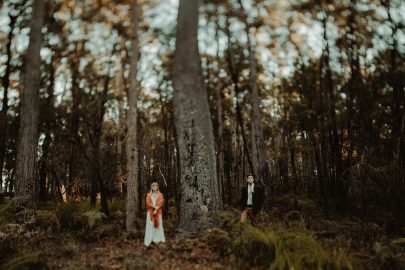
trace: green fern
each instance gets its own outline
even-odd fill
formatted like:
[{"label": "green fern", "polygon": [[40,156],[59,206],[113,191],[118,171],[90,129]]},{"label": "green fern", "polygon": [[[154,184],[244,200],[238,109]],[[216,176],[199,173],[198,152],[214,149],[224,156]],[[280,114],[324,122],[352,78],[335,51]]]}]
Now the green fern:
[{"label": "green fern", "polygon": [[107,217],[104,213],[97,210],[89,210],[91,211],[87,211],[81,215],[87,217],[87,221],[88,221],[89,228],[93,228],[96,224],[100,223],[102,220],[103,219]]}]

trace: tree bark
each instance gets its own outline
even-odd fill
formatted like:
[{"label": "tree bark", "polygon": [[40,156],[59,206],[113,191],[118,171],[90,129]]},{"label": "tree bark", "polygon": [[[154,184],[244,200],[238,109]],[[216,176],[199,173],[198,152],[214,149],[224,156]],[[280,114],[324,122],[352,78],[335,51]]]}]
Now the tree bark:
[{"label": "tree bark", "polygon": [[27,197],[30,206],[35,206],[36,194],[35,194],[37,182],[36,163],[38,140],[39,95],[40,79],[40,65],[41,63],[40,54],[42,34],[42,28],[44,20],[44,0],[34,0],[33,5],[33,12],[30,24],[31,31],[29,45],[26,53],[25,60],[24,83],[21,96],[21,110],[19,136],[18,140],[17,151],[16,169],[15,190],[16,197]]},{"label": "tree bark", "polygon": [[295,140],[293,139],[293,135],[291,130],[288,130],[286,133],[287,140],[288,146],[290,153],[290,158],[292,173],[293,180],[292,187],[294,193],[298,193],[299,189],[300,191],[298,180],[297,170],[296,161],[296,151]]},{"label": "tree bark", "polygon": [[45,202],[48,198],[48,187],[50,176],[49,177],[48,159],[50,151],[52,140],[52,129],[53,123],[53,118],[48,117],[54,115],[53,105],[54,107],[54,90],[55,74],[54,59],[52,56],[49,66],[49,84],[47,88],[48,96],[42,113],[44,118],[44,129],[45,137],[42,146],[42,154],[40,163],[41,163],[39,171],[39,199]]},{"label": "tree bark", "polygon": [[17,19],[17,16],[12,16],[10,13],[10,28],[7,41],[6,47],[6,51],[7,59],[5,65],[6,69],[4,75],[2,79],[3,93],[2,108],[0,112],[0,130],[2,131],[0,134],[0,195],[2,192],[2,175],[4,162],[6,151],[6,144],[8,135],[8,119],[7,115],[8,111],[8,92],[10,81],[11,67],[11,63],[12,53],[11,48],[13,36],[13,33]]},{"label": "tree bark", "polygon": [[[117,144],[118,170],[117,168],[117,178],[119,181],[119,192],[121,196],[123,194],[124,184],[124,178],[126,174],[125,149],[125,126],[126,126],[124,97],[126,92],[126,87],[124,81],[124,68],[125,64],[124,59],[125,55],[121,55],[121,66],[117,75],[116,80],[117,87],[115,88],[116,92],[116,98],[118,102],[118,115],[119,113],[118,121]],[[125,44],[124,41],[121,41],[121,49],[125,48]]]},{"label": "tree bark", "polygon": [[403,132],[403,116],[405,112],[404,107],[404,93],[403,89],[405,84],[397,67],[398,58],[401,62],[401,56],[399,53],[398,38],[397,34],[401,27],[398,23],[395,22],[390,11],[390,1],[380,1],[386,11],[391,27],[391,34],[392,42],[390,50],[390,69],[388,79],[388,83],[392,88],[393,92],[392,96],[393,100],[392,119],[392,153],[394,154],[394,158],[399,162],[399,167],[403,168],[405,164],[405,136]]},{"label": "tree bark", "polygon": [[79,132],[80,110],[80,105],[82,97],[81,89],[79,85],[79,80],[80,82],[78,67],[79,69],[79,60],[82,52],[83,46],[83,41],[76,42],[75,56],[71,58],[70,65],[72,76],[72,85],[71,89],[72,97],[72,106],[70,118],[70,132],[72,137],[70,142],[68,172],[68,178],[64,180],[65,184],[66,196],[69,199],[72,195],[72,187],[74,186],[77,179],[77,161],[76,157],[78,149],[77,144],[78,139],[79,141]]},{"label": "tree bark", "polygon": [[[105,79],[98,110],[98,114],[95,123],[93,131],[94,131],[94,141],[92,154],[93,154],[92,160],[93,166],[89,165],[92,167],[93,174],[92,181],[91,194],[97,194],[96,193],[97,188],[100,193],[101,207],[101,211],[107,215],[109,215],[107,200],[107,191],[105,185],[103,176],[101,171],[102,165],[101,156],[100,158],[101,143],[105,110],[105,105],[107,101],[108,88],[110,79],[108,73]],[[96,207],[96,197],[92,197],[92,207]]]},{"label": "tree bark", "polygon": [[[217,173],[220,195],[223,202],[225,202],[224,191],[224,181],[225,177],[224,170],[224,158],[223,135],[224,126],[223,121],[223,110],[222,106],[223,98],[222,100],[223,82],[219,81],[215,88],[216,102],[216,111],[217,115],[216,115],[218,126],[217,125],[218,130],[217,135]],[[218,48],[216,56],[216,60],[218,64],[218,73],[217,75],[220,79],[220,62],[221,60],[219,55],[220,47],[219,38],[218,38],[220,26],[219,25],[218,18],[216,21],[216,34],[215,36],[218,41],[217,44]]]},{"label": "tree bark", "polygon": [[271,179],[270,172],[266,157],[266,147],[264,140],[261,117],[259,94],[259,90],[257,84],[257,65],[255,53],[255,48],[252,42],[248,25],[247,24],[248,29],[247,29],[250,69],[250,98],[252,109],[252,159],[255,161],[253,165],[254,171],[258,181],[264,185],[264,205],[267,210],[269,210],[271,206]]},{"label": "tree bark", "polygon": [[[238,183],[242,180],[241,178],[245,176],[244,167],[239,165],[244,165],[243,159],[246,155],[250,171],[253,171],[253,162],[250,153],[247,141],[244,122],[242,113],[242,109],[238,100],[239,86],[238,81],[240,72],[237,68],[233,58],[231,47],[231,34],[229,30],[229,17],[226,23],[226,27],[225,31],[227,35],[228,46],[227,55],[228,68],[232,82],[231,90],[231,106],[232,116],[234,116],[236,121],[231,121],[232,143],[232,169],[231,176],[232,180]],[[240,148],[238,132],[236,122],[239,126],[243,145],[243,149],[237,149]],[[242,159],[241,157],[242,162],[239,162],[237,155],[242,152]],[[240,172],[241,168],[243,169],[241,175]],[[238,189],[239,188],[240,184],[237,184]],[[235,105],[232,103],[236,100]]]},{"label": "tree bark", "polygon": [[130,58],[130,76],[129,74],[130,85],[128,93],[127,131],[126,140],[127,166],[127,170],[128,174],[127,179],[127,190],[126,213],[126,227],[127,231],[136,231],[136,219],[139,209],[138,204],[139,200],[138,187],[138,156],[137,133],[137,109],[138,89],[139,87],[137,77],[139,54],[138,48],[139,44],[138,32],[139,24],[139,5],[137,0],[132,0],[131,5],[131,44],[132,52]]},{"label": "tree bark", "polygon": [[214,141],[211,118],[202,74],[197,35],[198,29],[198,14],[199,0],[180,0],[177,22],[176,47],[173,70],[174,99],[173,97],[175,124],[177,130],[181,169],[181,187],[180,218],[177,230],[181,234],[190,234],[199,233],[210,225],[210,213],[221,208],[222,204],[219,193],[217,180]]},{"label": "tree bark", "polygon": [[323,38],[325,43],[324,54],[323,58],[324,62],[322,65],[325,70],[322,74],[324,74],[324,78],[320,78],[324,80],[325,88],[327,88],[327,105],[329,108],[329,113],[328,117],[330,136],[329,141],[331,153],[331,165],[333,173],[332,178],[334,182],[334,189],[337,196],[342,196],[343,188],[341,181],[342,165],[340,153],[340,144],[338,136],[337,119],[335,107],[335,93],[332,76],[332,71],[330,65],[330,58],[329,43],[326,28],[326,15],[323,20],[324,34]]}]

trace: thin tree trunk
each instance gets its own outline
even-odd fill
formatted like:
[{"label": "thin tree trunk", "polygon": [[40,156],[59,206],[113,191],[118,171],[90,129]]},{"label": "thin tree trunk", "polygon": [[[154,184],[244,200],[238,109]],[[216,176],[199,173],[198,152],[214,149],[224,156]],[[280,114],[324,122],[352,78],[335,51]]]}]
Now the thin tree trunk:
[{"label": "thin tree trunk", "polygon": [[100,193],[101,207],[101,211],[107,215],[109,215],[107,200],[107,192],[101,170],[102,166],[100,157],[101,143],[105,110],[105,105],[107,101],[107,97],[109,82],[109,76],[107,73],[104,83],[103,91],[101,97],[98,110],[98,116],[95,122],[94,134],[93,157],[94,163],[93,170],[94,174],[92,182],[95,182],[97,186]]},{"label": "thin tree trunk", "polygon": [[[117,144],[117,152],[118,162],[117,177],[119,181],[119,191],[121,196],[123,194],[124,182],[124,178],[126,170],[125,157],[125,114],[124,101],[125,89],[126,89],[124,81],[124,71],[123,69],[124,63],[123,59],[121,63],[122,67],[119,70],[116,80],[117,85],[116,90],[116,94],[118,102],[118,109],[119,117],[118,121]],[[121,43],[121,49],[123,49],[125,45],[123,41]],[[121,59],[125,58],[123,55]]]},{"label": "thin tree trunk", "polygon": [[48,157],[49,156],[51,141],[52,143],[51,130],[52,126],[51,119],[48,118],[49,115],[54,115],[53,112],[54,92],[55,69],[53,65],[53,58],[51,58],[51,62],[49,66],[49,74],[50,74],[48,90],[48,96],[46,102],[44,115],[45,119],[45,136],[44,141],[42,147],[42,152],[41,163],[39,173],[39,199],[43,201],[48,200],[48,189],[47,182],[49,182]]},{"label": "thin tree trunk", "polygon": [[342,196],[343,188],[341,181],[341,177],[342,169],[340,153],[340,146],[337,129],[337,120],[335,108],[335,96],[332,76],[332,72],[330,67],[329,50],[329,45],[326,28],[326,16],[323,20],[324,33],[325,51],[324,60],[325,62],[323,66],[326,70],[325,75],[325,86],[327,89],[327,97],[328,101],[327,104],[329,108],[329,127],[331,135],[329,141],[331,153],[331,160],[333,163],[333,170],[334,190],[338,196]]},{"label": "thin tree trunk", "polygon": [[[231,48],[231,34],[229,30],[229,21],[227,21],[225,30],[227,34],[228,44],[227,56],[228,68],[232,82],[231,91],[231,103],[232,113],[240,127],[241,134],[243,145],[243,150],[247,158],[250,171],[254,173],[253,164],[252,158],[249,150],[246,136],[245,127],[242,113],[242,109],[237,96],[239,92],[238,77],[239,79],[239,70],[237,69],[233,59]],[[236,171],[238,167],[241,168],[240,163],[239,164],[235,158],[233,158],[234,163],[232,169]],[[232,131],[233,136],[235,136],[237,128],[236,125],[234,125]],[[236,105],[234,107],[233,102],[235,101]],[[237,151],[236,147],[231,148]],[[246,175],[243,171],[242,176]],[[231,144],[234,146],[236,144]],[[241,164],[244,165],[244,163]],[[237,173],[234,174],[237,175]]]},{"label": "thin tree trunk", "polygon": [[[220,193],[223,202],[225,201],[224,194],[224,177],[225,179],[224,170],[224,158],[223,135],[223,129],[224,131],[223,119],[222,96],[223,86],[222,82],[219,81],[215,88],[216,102],[216,110],[217,114],[216,116],[218,125],[217,142],[217,174]],[[220,48],[220,44],[218,41],[217,45],[218,47],[216,56],[216,60],[218,64],[218,76],[219,78],[220,64],[220,58],[219,54]],[[216,23],[216,39],[219,40],[218,36],[219,28],[219,23],[217,18]]]},{"label": "thin tree trunk", "polygon": [[277,183],[273,189],[273,194],[280,191],[279,190],[280,186],[283,185],[284,179],[285,179],[284,174],[284,160],[283,156],[285,155],[285,152],[283,152],[283,140],[281,131],[278,131],[278,132],[274,134],[274,138],[273,143],[274,145],[273,149],[274,153],[276,153],[275,171],[274,175],[275,181],[279,182]]},{"label": "thin tree trunk", "polygon": [[26,197],[30,200],[29,205],[35,207],[36,203],[36,187],[37,183],[36,162],[38,142],[38,128],[39,106],[39,98],[40,76],[41,78],[40,67],[41,63],[40,54],[42,35],[42,28],[44,20],[44,0],[34,0],[33,5],[33,11],[30,26],[31,31],[29,45],[26,53],[24,77],[24,83],[21,95],[21,111],[19,135],[17,149],[16,171],[15,188],[17,197]]},{"label": "thin tree trunk", "polygon": [[[239,187],[239,182],[243,176],[241,173],[241,166],[243,163],[239,161],[240,153],[243,150],[240,144],[238,129],[237,113],[233,101],[236,97],[234,87],[231,86],[231,115],[230,119],[231,123],[230,127],[231,131],[231,143],[229,153],[230,151],[230,177],[228,185],[229,199],[229,203],[232,204],[233,202],[232,198],[236,197],[232,194],[240,194],[237,190]],[[234,198],[235,203],[236,203],[235,199]]]},{"label": "thin tree trunk", "polygon": [[138,156],[137,133],[137,109],[138,89],[139,87],[137,79],[139,52],[139,42],[138,33],[140,8],[137,0],[132,0],[131,5],[131,50],[132,50],[130,58],[130,87],[128,93],[127,131],[126,142],[127,164],[127,173],[128,171],[127,183],[126,220],[126,227],[127,231],[136,231],[136,219],[139,210],[138,203],[139,201],[138,186],[139,181],[138,176]]},{"label": "thin tree trunk", "polygon": [[298,178],[296,164],[296,155],[295,144],[292,137],[291,131],[287,131],[287,136],[286,134],[288,146],[290,151],[290,157],[291,167],[293,175],[293,192],[296,193],[300,190],[298,186]]},{"label": "thin tree trunk", "polygon": [[218,167],[217,171],[219,188],[220,195],[222,199],[223,202],[224,200],[224,166],[224,159],[223,138],[223,121],[222,116],[223,118],[222,105],[222,85],[218,85],[216,89],[217,107],[218,132],[217,147],[217,153]]},{"label": "thin tree trunk", "polygon": [[315,159],[317,171],[318,184],[319,190],[323,205],[323,210],[326,216],[329,216],[329,202],[328,197],[326,193],[326,184],[325,179],[326,179],[321,161],[321,156],[319,148],[319,143],[315,138],[314,134],[312,133],[309,134],[313,150],[314,150]]},{"label": "thin tree trunk", "polygon": [[[161,105],[162,119],[164,137],[163,154],[164,158],[163,163],[164,161],[163,168],[164,168],[163,173],[161,172],[161,176],[166,178],[167,180],[165,181],[169,181],[169,185],[171,184],[170,179],[171,181],[171,166],[169,152],[169,144],[168,133],[169,135],[168,128],[168,119],[167,104],[163,99],[162,93],[160,91],[159,96],[159,100]],[[167,188],[166,201],[168,201],[172,198],[176,191],[172,192],[173,190],[168,187]],[[165,208],[165,212],[169,211],[168,210],[169,204],[166,203],[164,206]],[[159,166],[159,171],[162,171],[161,170]]]},{"label": "thin tree trunk", "polygon": [[175,122],[179,143],[181,169],[181,188],[182,196],[180,206],[180,217],[178,229],[179,234],[188,234],[199,233],[210,225],[210,213],[221,208],[222,204],[219,193],[217,179],[214,141],[212,125],[206,92],[202,74],[197,35],[198,27],[198,0],[180,0],[176,38],[176,49],[174,61],[173,72],[174,98],[173,97]]},{"label": "thin tree trunk", "polygon": [[380,1],[386,11],[389,21],[391,25],[391,34],[392,42],[390,50],[390,68],[388,80],[389,85],[393,88],[393,92],[392,99],[393,97],[392,122],[392,152],[399,163],[399,167],[403,168],[405,164],[405,136],[402,129],[402,117],[405,112],[404,107],[404,80],[399,76],[401,76],[397,69],[398,58],[401,63],[401,55],[397,53],[399,52],[398,43],[398,38],[397,33],[402,27],[395,22],[390,11],[391,5],[390,1]]},{"label": "thin tree trunk", "polygon": [[174,123],[175,120],[173,116],[171,120],[172,121],[172,125],[173,133],[174,140],[176,153],[175,158],[175,184],[176,196],[175,194],[176,210],[177,216],[181,215],[180,214],[180,212],[181,192],[178,191],[180,185],[181,187],[181,178],[180,180],[181,174],[181,167],[180,156],[179,152],[180,152],[178,135],[177,134],[176,126]]},{"label": "thin tree trunk", "polygon": [[[70,63],[70,67],[72,74],[72,85],[71,89],[72,95],[72,109],[70,117],[70,130],[72,138],[71,139],[69,153],[68,176],[66,180],[64,180],[65,186],[66,198],[69,200],[72,194],[72,190],[71,190],[74,185],[77,178],[77,161],[76,157],[78,149],[77,148],[77,141],[79,137],[80,106],[82,93],[79,84],[79,58],[81,54],[83,46],[83,42],[77,42],[76,45],[76,52],[75,56],[71,59]],[[91,198],[95,195],[93,194]]]},{"label": "thin tree trunk", "polygon": [[253,158],[256,162],[253,167],[258,181],[264,185],[264,192],[265,197],[264,199],[265,207],[268,211],[271,207],[272,202],[272,198],[271,189],[272,189],[270,172],[266,156],[266,146],[264,140],[261,117],[260,105],[259,96],[259,90],[257,84],[257,65],[255,53],[255,47],[252,43],[249,29],[247,30],[249,54],[250,60],[250,89],[252,112],[252,142],[254,154],[252,154]]},{"label": "thin tree trunk", "polygon": [[10,82],[11,64],[12,53],[11,48],[13,36],[13,33],[17,18],[17,16],[10,15],[10,28],[7,41],[6,47],[6,51],[7,59],[5,65],[6,69],[4,75],[2,79],[3,93],[2,108],[0,112],[0,130],[2,131],[0,134],[0,197],[2,193],[3,179],[3,167],[5,158],[7,137],[8,137],[8,119],[7,115],[8,111],[8,91]]}]

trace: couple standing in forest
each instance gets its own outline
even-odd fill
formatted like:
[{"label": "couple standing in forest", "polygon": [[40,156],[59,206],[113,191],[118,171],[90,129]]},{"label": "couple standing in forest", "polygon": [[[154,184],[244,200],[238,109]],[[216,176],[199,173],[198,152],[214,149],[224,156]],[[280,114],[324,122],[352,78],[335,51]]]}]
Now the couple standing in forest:
[{"label": "couple standing in forest", "polygon": [[[163,226],[162,209],[164,202],[163,194],[161,193],[157,182],[152,182],[150,191],[146,197],[146,209],[147,207],[146,218],[144,244],[147,248],[152,243],[158,243],[165,242],[165,239]],[[250,174],[246,178],[246,185],[242,188],[240,202],[240,207],[241,211],[240,218],[240,222],[245,223],[249,217],[252,224],[255,224],[257,221],[256,217],[262,206],[263,202],[263,194],[262,189],[259,185],[255,185],[254,176]]]}]

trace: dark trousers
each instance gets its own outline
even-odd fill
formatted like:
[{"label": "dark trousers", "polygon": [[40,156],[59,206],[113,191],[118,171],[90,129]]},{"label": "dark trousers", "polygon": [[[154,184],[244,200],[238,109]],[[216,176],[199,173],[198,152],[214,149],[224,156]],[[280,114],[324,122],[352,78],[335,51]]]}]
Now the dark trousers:
[{"label": "dark trousers", "polygon": [[256,224],[257,222],[256,218],[256,214],[254,212],[252,207],[251,206],[247,206],[244,210],[242,210],[240,218],[240,222],[243,223],[249,218],[252,224]]}]

